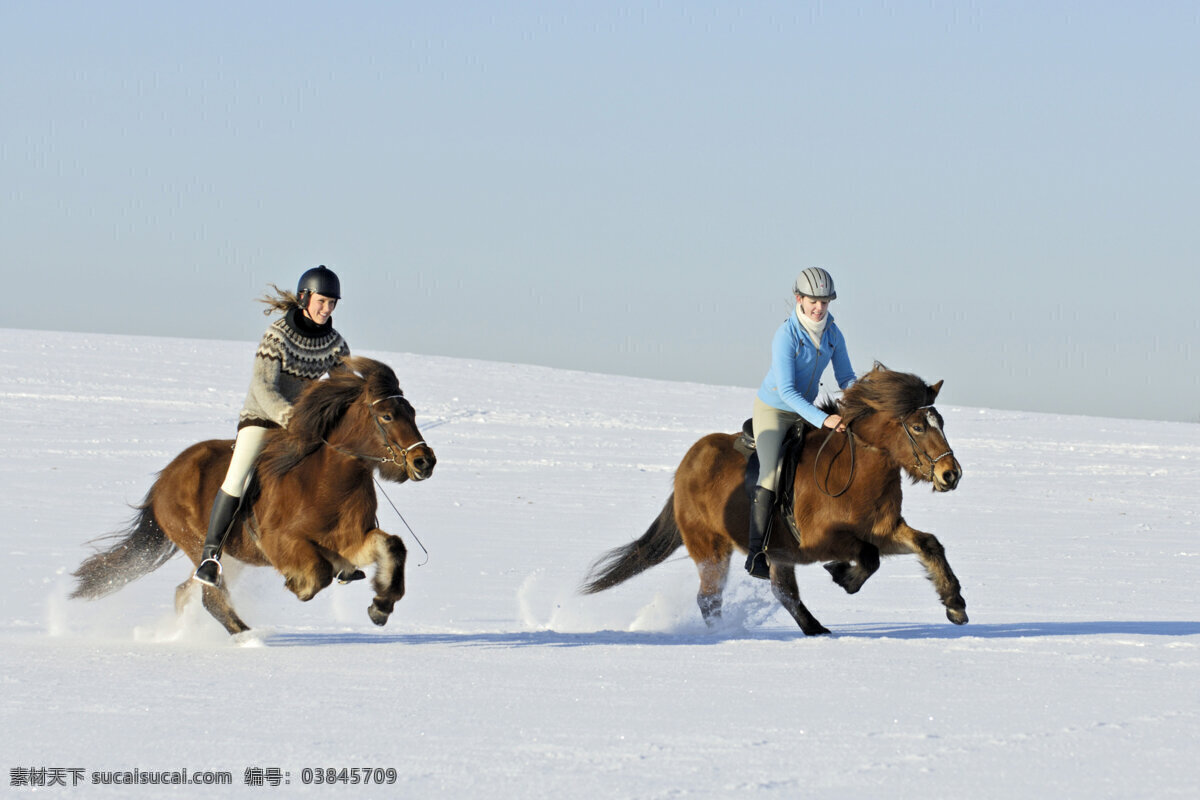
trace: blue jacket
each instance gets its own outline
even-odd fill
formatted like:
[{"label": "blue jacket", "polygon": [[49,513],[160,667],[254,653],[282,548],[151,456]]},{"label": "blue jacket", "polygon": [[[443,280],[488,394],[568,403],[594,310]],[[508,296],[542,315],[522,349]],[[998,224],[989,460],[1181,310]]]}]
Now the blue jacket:
[{"label": "blue jacket", "polygon": [[780,327],[773,338],[771,367],[757,393],[758,399],[775,408],[796,413],[816,427],[821,427],[828,415],[813,405],[819,392],[821,375],[832,360],[839,388],[845,389],[856,380],[848,355],[844,338],[833,317],[829,316],[818,350],[794,313]]}]

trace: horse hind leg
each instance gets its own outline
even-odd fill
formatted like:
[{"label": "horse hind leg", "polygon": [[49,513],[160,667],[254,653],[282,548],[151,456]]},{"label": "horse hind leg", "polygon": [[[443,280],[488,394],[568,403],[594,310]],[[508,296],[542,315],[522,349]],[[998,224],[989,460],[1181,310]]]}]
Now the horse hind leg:
[{"label": "horse hind leg", "polygon": [[202,588],[202,601],[205,608],[227,631],[231,636],[250,630],[249,626],[244,623],[235,611],[232,606],[228,592],[224,587],[214,587],[205,584]]},{"label": "horse hind leg", "polygon": [[709,521],[697,515],[694,509],[686,509],[682,515],[676,515],[679,534],[691,558],[697,566],[700,582],[697,597],[697,603],[706,624],[710,626],[715,625],[722,615],[723,593],[727,582],[731,556],[734,551],[733,541],[719,530],[715,530]]},{"label": "horse hind leg", "polygon": [[[218,588],[201,584],[202,605],[226,630],[231,636],[250,630],[249,626],[241,619],[233,608],[230,597],[224,586]],[[191,589],[195,582],[190,577],[177,586],[175,594],[175,606],[177,614],[182,614],[191,600],[192,594]]]},{"label": "horse hind leg", "polygon": [[773,594],[796,621],[805,635],[810,636],[831,634],[809,611],[801,600],[795,574],[795,568],[784,565],[774,565],[771,570],[771,581]]},{"label": "horse hind leg", "polygon": [[827,563],[823,565],[830,574],[834,582],[849,594],[853,594],[859,591],[868,578],[878,570],[880,565],[880,554],[878,548],[873,544],[860,541],[860,549],[854,562],[840,561]]},{"label": "horse hind leg", "polygon": [[722,614],[723,594],[729,571],[731,547],[723,555],[717,554],[712,558],[697,564],[700,580],[697,602],[706,625],[713,626],[720,620]]},{"label": "horse hind leg", "polygon": [[191,589],[194,584],[190,576],[176,587],[175,596],[175,609],[177,616],[182,615],[191,601],[192,597]]},{"label": "horse hind leg", "polygon": [[380,626],[385,625],[394,609],[395,603],[401,599],[405,592],[404,570],[408,551],[400,538],[376,529],[369,533],[369,538],[373,545],[376,566],[376,570],[372,583],[375,593],[372,604],[368,608],[368,615],[373,623]]}]

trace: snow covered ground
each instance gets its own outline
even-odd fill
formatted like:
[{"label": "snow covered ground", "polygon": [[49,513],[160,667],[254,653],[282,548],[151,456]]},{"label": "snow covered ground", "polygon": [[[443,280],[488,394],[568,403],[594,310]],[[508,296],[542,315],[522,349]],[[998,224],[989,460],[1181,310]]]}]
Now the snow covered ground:
[{"label": "snow covered ground", "polygon": [[[395,368],[440,463],[428,483],[384,486],[430,554],[427,559],[385,500],[380,523],[409,544],[408,593],[384,629],[369,623],[367,584],[330,587],[308,604],[299,603],[270,569],[246,569],[235,576],[234,601],[257,635],[235,643],[197,605],[176,621],[172,591],[190,570],[184,558],[96,603],[68,600],[69,574],[89,552],[85,541],[122,526],[160,468],[191,441],[231,435],[255,344],[0,330],[1,729],[7,796],[98,797],[306,796],[447,798],[890,797],[1192,797],[1200,775],[1200,426],[955,407],[954,375],[947,375],[939,407],[965,474],[959,490],[943,496],[906,484],[906,519],[939,536],[963,585],[971,623],[952,626],[914,557],[890,558],[857,596],[845,595],[817,565],[799,570],[804,601],[834,636],[806,639],[762,584],[734,571],[721,627],[707,630],[693,601],[698,582],[690,559],[680,556],[611,591],[583,597],[576,590],[595,557],[640,535],[668,496],[673,470],[689,444],[708,431],[735,429],[749,412],[752,390],[625,378],[500,363],[372,352]],[[187,770],[189,779],[228,772],[230,787],[97,784]]]}]

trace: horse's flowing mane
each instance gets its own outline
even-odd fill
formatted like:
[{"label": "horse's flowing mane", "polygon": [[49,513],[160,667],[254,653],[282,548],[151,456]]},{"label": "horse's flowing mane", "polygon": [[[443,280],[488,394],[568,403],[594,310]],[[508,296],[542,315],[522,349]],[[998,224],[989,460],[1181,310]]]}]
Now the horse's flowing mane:
[{"label": "horse's flowing mane", "polygon": [[302,392],[295,404],[288,426],[269,443],[260,460],[260,470],[278,477],[285,474],[318,449],[341,421],[353,403],[365,394],[375,399],[380,399],[403,394],[394,371],[387,365],[369,358],[357,356],[347,358],[324,379],[311,382]]},{"label": "horse's flowing mane", "polygon": [[[913,374],[889,370],[877,361],[872,369],[848,388],[836,406],[830,403],[842,416],[848,424],[877,411],[893,417],[903,417],[915,410],[932,403],[936,394],[924,380]],[[834,412],[825,408],[823,403],[823,409],[828,413]]]}]

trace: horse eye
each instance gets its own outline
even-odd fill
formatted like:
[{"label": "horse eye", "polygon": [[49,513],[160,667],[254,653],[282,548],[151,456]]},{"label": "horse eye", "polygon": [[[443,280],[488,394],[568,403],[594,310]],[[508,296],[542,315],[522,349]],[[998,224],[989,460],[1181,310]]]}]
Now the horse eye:
[{"label": "horse eye", "polygon": [[389,414],[385,414],[380,417],[385,422],[390,423],[393,419],[393,415]]},{"label": "horse eye", "polygon": [[924,432],[924,426],[919,424],[915,424],[911,427],[914,432],[919,434]]}]

